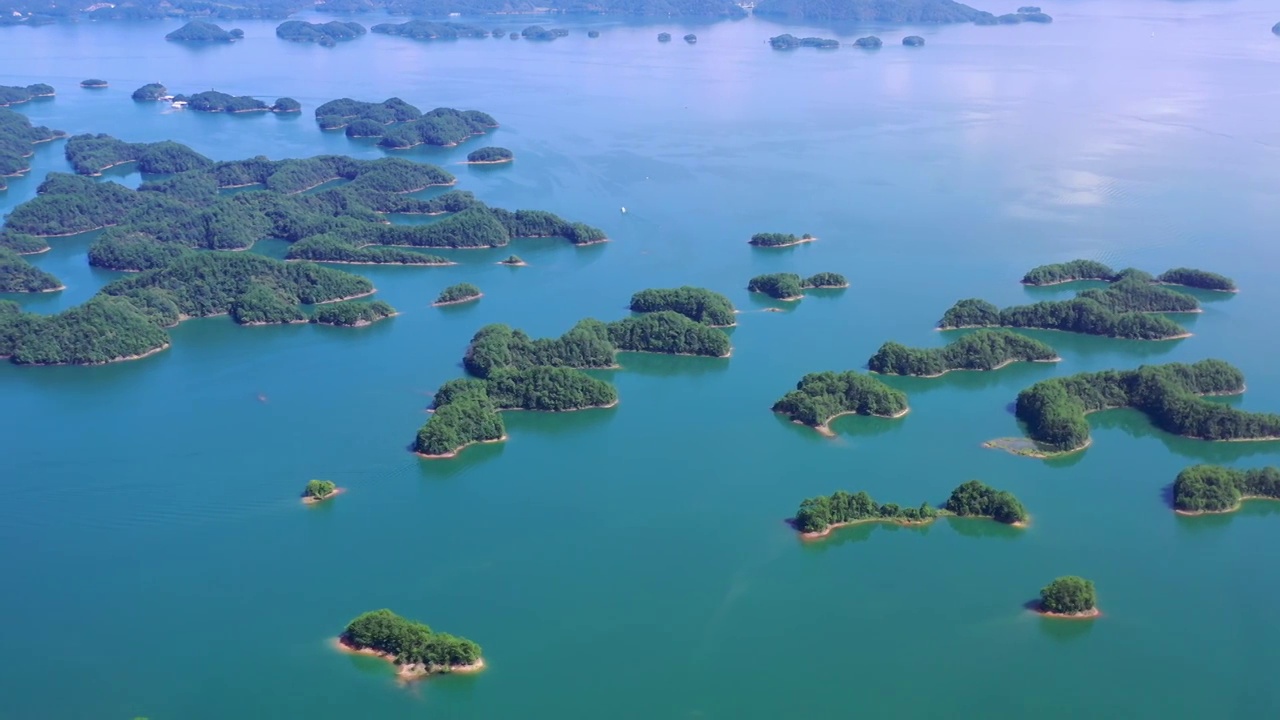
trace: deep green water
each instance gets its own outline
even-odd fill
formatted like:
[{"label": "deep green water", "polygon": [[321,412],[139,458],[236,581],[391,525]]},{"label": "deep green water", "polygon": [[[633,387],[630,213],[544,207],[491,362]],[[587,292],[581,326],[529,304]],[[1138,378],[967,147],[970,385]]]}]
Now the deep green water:
[{"label": "deep green water", "polygon": [[[710,25],[605,23],[549,44],[491,40],[430,44],[373,35],[330,49],[277,41],[270,22],[243,22],[245,42],[197,50],[161,40],[178,22],[0,29],[0,84],[51,82],[58,97],[18,107],[41,124],[141,141],[174,138],[218,159],[339,153],[378,158],[380,149],[316,130],[310,111],[336,96],[488,110],[503,127],[462,147],[408,152],[459,174],[459,186],[498,206],[544,208],[604,227],[614,242],[577,250],[557,241],[522,241],[509,250],[454,252],[459,267],[360,269],[403,314],[373,328],[238,328],[225,317],[183,323],[170,350],[142,361],[96,368],[0,368],[3,412],[0,719],[444,718],[1121,717],[1276,717],[1280,689],[1268,679],[1280,660],[1279,587],[1280,504],[1253,503],[1234,516],[1176,518],[1166,496],[1176,472],[1191,463],[1280,464],[1280,443],[1214,445],[1169,437],[1129,410],[1092,415],[1094,446],[1071,458],[1043,463],[980,448],[982,440],[1019,433],[1009,407],[1020,388],[1056,374],[1221,356],[1245,370],[1249,389],[1239,407],[1280,412],[1277,261],[1280,40],[1267,31],[1280,16],[1266,1],[1046,4],[1058,21],[1051,26],[880,29],[884,50],[774,53],[760,43],[776,33],[834,34],[750,20]],[[905,420],[842,418],[831,440],[770,414],[769,405],[807,371],[860,368],[883,340],[940,345],[933,323],[956,298],[981,296],[1003,305],[1071,294],[1016,284],[1029,266],[1083,256],[1154,271],[1187,264],[1231,274],[1244,290],[1228,300],[1210,296],[1189,340],[1155,344],[1040,333],[1066,361],[930,380],[891,379],[911,397]],[[509,443],[468,449],[456,461],[421,461],[406,451],[434,388],[456,375],[467,339],[483,323],[508,322],[537,335],[559,334],[581,317],[621,318],[633,290],[689,283],[726,292],[742,310],[731,360],[623,355],[617,409],[560,415],[508,414]],[[864,525],[805,546],[783,522],[803,497],[844,488],[902,504],[937,501],[970,477],[1016,492],[1034,516],[1028,531],[959,519],[914,529]],[[484,644],[487,672],[398,687],[385,663],[337,654],[327,644],[357,612],[384,606]],[[208,89],[302,100],[302,118],[211,116],[131,103],[131,89],[157,79],[178,93]],[[80,303],[114,275],[86,267],[88,236],[62,239],[35,261],[68,284],[63,294],[15,298],[41,313]],[[1046,581],[1067,573],[1095,579],[1105,617],[1093,623],[1052,623],[1022,609]],[[744,284],[761,271],[844,272],[853,286],[764,313]],[[0,196],[3,211],[30,196],[46,171],[67,169],[57,142],[39,148],[31,175]],[[744,241],[758,230],[813,232],[821,241],[782,252],[751,250]],[[442,286],[466,280],[486,291],[481,302],[441,310],[428,307]],[[295,497],[311,477],[332,478],[351,493],[307,509]],[[490,143],[514,149],[513,167],[457,165],[469,150]],[[697,46],[653,41],[660,30],[698,33]],[[531,264],[518,270],[492,264],[514,250]],[[109,78],[107,91],[79,90],[83,77]],[[929,43],[915,52],[897,44],[918,31]],[[489,18],[485,24],[516,30],[528,21]],[[842,29],[846,42],[872,29]]]}]

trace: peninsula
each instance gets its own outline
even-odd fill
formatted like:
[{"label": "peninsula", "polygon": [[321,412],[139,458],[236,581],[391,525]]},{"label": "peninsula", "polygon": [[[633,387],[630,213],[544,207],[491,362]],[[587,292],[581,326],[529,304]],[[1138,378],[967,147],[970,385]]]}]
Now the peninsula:
[{"label": "peninsula", "polygon": [[647,289],[636,293],[631,297],[630,310],[637,313],[668,311],[676,312],[694,321],[713,327],[730,327],[736,325],[736,311],[730,300],[724,295],[707,289],[687,286],[668,289]]},{"label": "peninsula", "polygon": [[52,292],[65,289],[63,285],[55,276],[36,267],[28,262],[17,253],[4,247],[0,247],[0,293],[33,293]]},{"label": "peninsula", "polygon": [[42,97],[51,97],[55,95],[55,91],[52,86],[42,83],[37,83],[25,86],[8,86],[0,85],[0,108],[23,103]]},{"label": "peninsula", "polygon": [[1201,464],[1186,468],[1178,474],[1173,487],[1173,505],[1178,514],[1191,515],[1229,513],[1238,510],[1244,501],[1257,499],[1280,500],[1280,469],[1273,467],[1242,470],[1218,466]]},{"label": "peninsula", "polygon": [[749,244],[756,247],[773,248],[789,247],[814,241],[818,239],[807,233],[801,236],[788,233],[780,233],[767,232],[754,234],[749,241]]},{"label": "peninsula", "polygon": [[836,273],[824,272],[805,278],[793,273],[775,273],[756,276],[749,281],[748,288],[749,292],[758,292],[779,300],[792,301],[802,298],[804,289],[837,289],[849,287],[846,277]]},{"label": "peninsula", "polygon": [[478,149],[468,154],[466,163],[471,164],[496,164],[511,163],[514,159],[514,155],[511,150],[504,148],[491,146]]},{"label": "peninsula", "polygon": [[471,640],[433,631],[425,624],[404,618],[386,609],[380,609],[362,614],[351,621],[338,639],[339,646],[346,651],[379,656],[395,664],[402,679],[415,679],[438,673],[471,672],[483,669],[484,665],[480,646]]},{"label": "peninsula", "polygon": [[773,412],[786,415],[794,422],[812,427],[823,435],[834,436],[829,426],[831,421],[843,415],[852,414],[890,418],[900,418],[909,411],[905,394],[868,375],[850,371],[840,373],[827,371],[807,374],[797,383],[796,388],[779,399],[772,407]]},{"label": "peninsula", "polygon": [[192,20],[181,27],[167,34],[164,39],[171,41],[190,42],[231,42],[244,38],[244,32],[239,29],[226,30],[215,24],[200,20]]},{"label": "peninsula", "polygon": [[1055,362],[1062,360],[1053,349],[1045,343],[1005,330],[980,330],[964,336],[942,348],[910,348],[895,342],[886,342],[868,361],[869,370],[876,373],[934,378],[955,370],[968,370],[987,371],[999,369],[1015,362]]},{"label": "peninsula", "polygon": [[1023,528],[1029,517],[1020,502],[1010,493],[993,489],[977,480],[965,482],[955,489],[942,509],[937,509],[924,502],[918,508],[902,507],[895,504],[878,504],[864,491],[853,495],[840,490],[829,496],[820,496],[804,500],[791,522],[803,539],[818,539],[828,535],[837,528],[867,522],[889,522],[901,524],[925,524],[940,516],[986,518]]},{"label": "peninsula", "polygon": [[1205,400],[1202,396],[1239,394],[1245,391],[1244,375],[1225,361],[1209,359],[1189,364],[1144,365],[1135,370],[1085,373],[1042,381],[1021,392],[1017,399],[1015,415],[1025,426],[1032,446],[1020,448],[1006,440],[991,441],[986,445],[1033,457],[1049,457],[1084,449],[1091,441],[1086,414],[1102,410],[1129,407],[1145,413],[1155,426],[1169,433],[1188,438],[1217,441],[1280,440],[1280,414],[1247,412]]},{"label": "peninsula", "polygon": [[1064,576],[1056,579],[1042,589],[1036,608],[1037,612],[1047,617],[1073,619],[1090,619],[1098,617],[1101,613],[1096,607],[1096,593],[1094,585],[1091,581],[1075,576]]},{"label": "peninsula", "polygon": [[472,284],[464,282],[449,286],[443,289],[433,304],[435,307],[464,303],[477,300],[484,295],[479,288]]},{"label": "peninsula", "polygon": [[338,42],[353,40],[367,33],[365,27],[355,22],[332,21],[323,23],[315,23],[297,20],[287,20],[276,28],[276,37],[293,42],[314,43],[326,47],[334,47]]},{"label": "peninsula", "polygon": [[302,496],[302,502],[309,505],[318,503],[336,496],[345,491],[341,488],[337,487],[334,482],[327,480],[317,480],[313,479],[308,482],[303,491]]}]

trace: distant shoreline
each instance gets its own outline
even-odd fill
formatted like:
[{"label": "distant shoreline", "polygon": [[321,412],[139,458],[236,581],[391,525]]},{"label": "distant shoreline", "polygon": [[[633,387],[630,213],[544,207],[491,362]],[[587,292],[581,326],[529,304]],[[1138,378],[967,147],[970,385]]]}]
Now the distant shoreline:
[{"label": "distant shoreline", "polygon": [[1174,509],[1175,514],[1190,517],[1206,515],[1216,515],[1231,514],[1241,510],[1246,502],[1257,500],[1272,501],[1280,501],[1280,498],[1276,498],[1267,496],[1251,495],[1242,495],[1237,503],[1231,507],[1219,510],[1190,510]]}]

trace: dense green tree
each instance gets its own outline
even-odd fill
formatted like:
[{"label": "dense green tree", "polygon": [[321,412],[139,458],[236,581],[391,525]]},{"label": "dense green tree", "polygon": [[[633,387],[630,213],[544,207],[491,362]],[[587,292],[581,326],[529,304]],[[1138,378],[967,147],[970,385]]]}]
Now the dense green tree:
[{"label": "dense green tree", "polygon": [[624,351],[706,356],[713,357],[727,357],[731,351],[731,345],[727,336],[718,330],[672,311],[657,311],[608,323],[608,337],[618,350]]},{"label": "dense green tree", "polygon": [[435,301],[434,305],[442,305],[463,302],[480,297],[482,294],[479,288],[472,284],[464,282],[452,285],[443,289]]},{"label": "dense green tree", "polygon": [[814,37],[799,38],[789,34],[783,34],[769,39],[770,46],[776,50],[789,50],[801,47],[813,47],[823,49],[834,49],[839,47],[839,40]]},{"label": "dense green tree", "polygon": [[881,39],[875,36],[867,36],[856,39],[853,44],[857,47],[865,49],[878,49],[882,47],[883,43]]},{"label": "dense green tree", "polygon": [[802,280],[802,288],[825,289],[831,289],[848,287],[849,283],[845,276],[838,273],[828,272],[820,272]]},{"label": "dense green tree", "polygon": [[125,163],[138,162],[140,172],[155,174],[168,174],[207,169],[213,165],[212,161],[184,145],[170,141],[151,143],[127,143],[105,134],[94,135],[83,134],[70,137],[64,149],[66,158],[76,172],[83,175],[100,175],[102,170]]},{"label": "dense green tree", "polygon": [[1096,593],[1094,585],[1091,581],[1075,576],[1065,576],[1056,579],[1042,589],[1040,595],[1040,607],[1042,611],[1060,614],[1079,614],[1096,610]]},{"label": "dense green tree", "polygon": [[728,327],[736,324],[735,309],[727,297],[707,289],[687,286],[668,289],[648,289],[636,293],[631,297],[630,309],[637,313],[645,313],[661,311],[674,311],[692,320],[715,327]]},{"label": "dense green tree", "polygon": [[804,376],[793,391],[786,394],[773,405],[773,411],[787,415],[793,421],[815,427],[824,427],[832,418],[845,413],[891,417],[902,414],[908,409],[906,395],[865,374],[848,371],[843,373],[829,372],[812,373]]},{"label": "dense green tree", "polygon": [[803,282],[799,275],[792,273],[773,273],[754,277],[749,281],[748,290],[752,292],[758,292],[766,294],[776,299],[790,299],[802,297],[803,293]]},{"label": "dense green tree", "polygon": [[1050,285],[1085,280],[1094,280],[1112,282],[1116,277],[1115,271],[1105,264],[1096,261],[1080,259],[1071,261],[1040,266],[1034,268],[1026,273],[1021,282],[1027,285],[1039,286]]},{"label": "dense green tree", "polygon": [[425,624],[405,619],[385,608],[360,615],[349,623],[341,635],[342,643],[357,649],[369,649],[388,654],[399,665],[425,665],[428,672],[448,672],[452,669],[475,664],[481,659],[481,647],[467,639],[433,631]]},{"label": "dense green tree", "polygon": [[500,163],[509,162],[514,159],[514,155],[511,150],[502,147],[488,146],[472,152],[467,155],[467,162],[472,163]]},{"label": "dense green tree", "polygon": [[783,247],[811,240],[811,235],[807,234],[800,236],[789,233],[764,232],[754,234],[749,241],[750,245],[761,247]]},{"label": "dense green tree", "polygon": [[310,317],[310,323],[339,326],[354,327],[364,326],[395,315],[396,311],[391,305],[383,301],[354,301],[327,304],[320,307]]},{"label": "dense green tree", "polygon": [[165,36],[165,40],[187,42],[230,42],[243,37],[243,32],[237,29],[228,31],[215,24],[200,20],[192,20],[180,28],[169,33]]},{"label": "dense green tree", "polygon": [[461,38],[484,38],[489,36],[489,31],[481,27],[455,22],[437,22],[425,20],[413,20],[397,24],[385,23],[372,26],[370,30],[375,33],[385,34],[406,37],[419,40],[455,40]]},{"label": "dense green tree", "polygon": [[140,87],[133,92],[131,98],[136,101],[155,101],[168,95],[168,90],[163,84],[157,83],[148,83]]},{"label": "dense green tree", "polygon": [[46,292],[63,288],[62,283],[54,276],[34,266],[13,251],[0,247],[0,292],[14,293]]},{"label": "dense green tree", "polygon": [[501,418],[485,389],[458,395],[445,405],[437,405],[431,416],[418,432],[413,446],[416,453],[433,457],[451,456],[471,443],[499,440],[505,436],[505,429]]},{"label": "dense green tree", "polygon": [[902,45],[909,47],[921,47],[925,45],[925,41],[923,37],[915,35],[903,37]]},{"label": "dense green tree", "polygon": [[993,370],[1011,362],[1050,361],[1058,359],[1056,352],[1045,343],[1006,330],[980,330],[969,334],[942,348],[910,348],[895,342],[886,342],[868,361],[868,368],[877,373],[931,377],[953,370]]},{"label": "dense green tree", "polygon": [[595,320],[583,320],[559,338],[532,339],[524,333],[504,325],[491,325],[481,328],[471,340],[464,357],[464,366],[470,374],[485,379],[500,369],[525,369],[537,366],[549,366],[579,368],[605,368],[614,366],[617,349],[610,340],[607,325]]},{"label": "dense green tree", "polygon": [[131,298],[98,296],[85,303],[53,315],[22,314],[15,317],[9,316],[4,325],[1,353],[10,355],[13,362],[19,364],[70,364],[81,365],[98,364],[140,356],[167,346],[171,342],[152,312],[138,307]]},{"label": "dense green tree", "polygon": [[304,489],[303,494],[303,498],[313,498],[318,500],[327,498],[337,490],[337,486],[333,481],[312,479],[308,482]]},{"label": "dense green tree", "polygon": [[26,86],[6,86],[0,85],[0,107],[6,107],[12,105],[24,103],[38,97],[46,97],[53,96],[55,92],[53,87],[43,83],[38,83]]},{"label": "dense green tree", "polygon": [[493,372],[485,381],[486,392],[497,410],[509,410],[513,409],[556,412],[608,406],[618,402],[617,390],[611,385],[572,368],[537,366],[523,369],[504,369]]},{"label": "dense green tree", "polygon": [[332,21],[323,23],[317,23],[295,20],[289,20],[279,25],[276,29],[276,34],[279,38],[295,42],[312,42],[328,47],[332,47],[339,41],[352,40],[367,33],[363,25],[353,22]]},{"label": "dense green tree", "polygon": [[267,111],[271,108],[264,102],[251,96],[235,96],[215,90],[208,90],[188,96],[182,95],[175,96],[174,101],[185,101],[190,109],[202,112],[220,112],[235,113]]},{"label": "dense green tree", "polygon": [[885,520],[903,522],[924,522],[934,519],[939,512],[925,502],[918,508],[903,508],[895,504],[879,504],[865,491],[854,494],[838,491],[829,496],[820,496],[804,500],[792,521],[795,528],[804,533],[822,533],[832,525],[873,520]]},{"label": "dense green tree", "polygon": [[920,24],[975,22],[989,14],[953,0],[847,0],[837,3],[820,0],[762,0],[753,8],[756,15],[763,17],[820,22],[838,21],[866,23]]},{"label": "dense green tree", "polygon": [[1234,292],[1238,289],[1233,280],[1220,274],[1189,268],[1174,268],[1163,273],[1156,278],[1157,282],[1209,290],[1228,292]]},{"label": "dense green tree", "polygon": [[290,97],[280,97],[271,105],[270,110],[276,113],[297,113],[301,112],[301,105],[297,100]]},{"label": "dense green tree", "polygon": [[1090,290],[1071,300],[1042,302],[1000,310],[990,303],[977,299],[961,300],[946,312],[939,323],[941,329],[976,327],[1013,327],[1050,329],[1109,337],[1155,340],[1175,338],[1187,334],[1185,329],[1163,316],[1148,314],[1148,310],[1130,310],[1129,307],[1161,307],[1161,303],[1176,303],[1179,309],[1166,311],[1183,311],[1196,305],[1194,298],[1178,293],[1150,293],[1147,289],[1159,291],[1163,288],[1150,288],[1130,282],[1122,282],[1103,290]]},{"label": "dense green tree", "polygon": [[28,158],[34,153],[33,145],[66,135],[65,133],[42,126],[33,126],[28,118],[20,113],[0,108],[0,190],[6,189],[5,176],[15,176],[26,172],[30,167]]},{"label": "dense green tree", "polygon": [[1243,470],[1211,465],[1196,465],[1185,469],[1177,476],[1173,488],[1174,508],[1186,512],[1223,512],[1236,509],[1243,499],[1255,497],[1259,498],[1280,499],[1280,469],[1273,467]]},{"label": "dense green tree", "polygon": [[959,516],[968,516],[989,517],[999,522],[1009,524],[1024,522],[1028,519],[1028,515],[1021,503],[1009,492],[996,490],[977,480],[970,480],[954,489],[943,508]]},{"label": "dense green tree", "polygon": [[537,25],[525,27],[519,34],[526,39],[540,41],[549,41],[568,35],[568,31],[563,29],[555,28],[548,29]]}]

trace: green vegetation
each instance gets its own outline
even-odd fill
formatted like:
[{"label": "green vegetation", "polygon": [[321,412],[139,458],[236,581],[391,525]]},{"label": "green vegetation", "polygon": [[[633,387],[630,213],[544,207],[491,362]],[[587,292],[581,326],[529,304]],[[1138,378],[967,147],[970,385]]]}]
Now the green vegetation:
[{"label": "green vegetation", "polygon": [[550,41],[560,37],[564,37],[568,35],[568,30],[557,28],[547,29],[537,25],[525,27],[519,34],[526,39],[540,41]]},{"label": "green vegetation", "polygon": [[386,318],[396,315],[395,309],[389,304],[383,301],[357,301],[355,302],[341,302],[323,305],[314,312],[310,319],[310,323],[335,326],[352,327],[359,327],[369,325]]},{"label": "green vegetation", "polygon": [[9,293],[45,292],[63,289],[62,283],[54,276],[32,265],[18,254],[8,249],[0,248],[0,292]]},{"label": "green vegetation", "polygon": [[271,111],[277,113],[296,113],[301,112],[301,104],[295,99],[288,97],[281,97],[276,100],[274,104],[270,107]]},{"label": "green vegetation", "polygon": [[446,287],[442,290],[434,304],[435,305],[444,305],[465,302],[479,298],[482,294],[479,288],[472,284],[463,282]]},{"label": "green vegetation", "polygon": [[168,95],[168,90],[163,84],[157,83],[149,83],[140,87],[132,93],[131,97],[135,101],[156,101]]},{"label": "green vegetation", "polygon": [[829,496],[820,496],[804,500],[792,521],[794,527],[801,532],[812,535],[826,534],[833,526],[870,521],[887,521],[903,523],[920,523],[932,521],[940,513],[927,503],[923,503],[917,508],[904,508],[894,504],[880,505],[865,491],[854,494],[838,491]]},{"label": "green vegetation", "polygon": [[279,38],[295,42],[313,42],[326,47],[331,47],[340,41],[352,40],[367,33],[365,27],[355,22],[332,21],[324,23],[317,23],[295,20],[289,20],[279,25],[276,30],[276,34]]},{"label": "green vegetation", "polygon": [[264,102],[251,96],[233,96],[229,94],[213,90],[209,90],[188,96],[180,94],[174,96],[174,102],[186,102],[189,108],[201,112],[217,112],[238,113],[268,111],[272,108]]},{"label": "green vegetation", "polygon": [[769,38],[770,46],[776,50],[789,50],[801,47],[811,47],[823,49],[834,49],[839,47],[839,42],[834,39],[827,39],[815,37],[798,38],[789,33]]},{"label": "green vegetation", "polygon": [[81,305],[54,315],[42,315],[14,312],[15,304],[0,315],[0,356],[9,356],[13,363],[27,365],[68,364],[87,365],[140,357],[168,346],[170,341],[161,326],[174,324],[176,317],[170,323],[156,310],[133,298],[98,295]]},{"label": "green vegetation", "polygon": [[105,134],[83,134],[70,137],[65,147],[65,157],[75,171],[81,175],[99,176],[102,170],[132,162],[138,162],[138,171],[150,174],[168,174],[207,169],[213,166],[213,161],[182,144],[170,141],[151,143],[128,143]]},{"label": "green vegetation", "polygon": [[894,342],[886,342],[868,361],[869,370],[877,373],[926,377],[936,377],[953,370],[994,370],[1014,362],[1045,362],[1059,359],[1054,349],[1042,342],[1008,331],[998,330],[981,330],[965,336],[942,348],[910,348]]},{"label": "green vegetation", "polygon": [[838,273],[823,272],[803,279],[795,273],[776,273],[757,276],[749,280],[748,291],[766,294],[776,299],[791,300],[803,297],[803,289],[823,289],[848,287],[848,280]]},{"label": "green vegetation", "polygon": [[158,242],[146,234],[113,228],[106,231],[90,245],[88,252],[88,262],[90,266],[119,271],[138,272],[159,268],[170,263],[180,256],[194,251],[180,244]]},{"label": "green vegetation", "polygon": [[1141,367],[1136,370],[1086,373],[1039,382],[1019,394],[1016,405],[1016,416],[1026,424],[1027,434],[1045,454],[1067,452],[1085,447],[1089,442],[1089,428],[1085,414],[1105,409],[1129,407],[1145,413],[1154,425],[1167,432],[1186,437],[1208,440],[1263,440],[1280,438],[1280,415],[1248,412],[1205,400],[1198,396],[1236,394],[1245,391],[1244,377],[1239,370],[1220,360],[1204,360],[1190,365],[1177,363]]},{"label": "green vegetation", "polygon": [[6,107],[27,102],[35,98],[52,96],[56,93],[50,85],[40,83],[24,86],[8,86],[0,85],[0,107]]},{"label": "green vegetation", "polygon": [[81,81],[80,86],[87,89],[99,89],[108,87],[108,82],[105,80],[93,78],[94,79],[88,79]]},{"label": "green vegetation", "polygon": [[65,136],[65,133],[42,126],[33,126],[24,114],[5,109],[0,109],[0,190],[7,190],[6,176],[19,176],[30,169],[29,159],[34,153],[33,145]]},{"label": "green vegetation", "polygon": [[511,266],[523,266],[527,264],[518,256],[513,254],[498,263],[501,264]]},{"label": "green vegetation", "polygon": [[1041,286],[1058,284],[1083,280],[1095,280],[1109,282],[1115,281],[1116,273],[1112,268],[1100,262],[1080,259],[1067,262],[1039,266],[1027,272],[1021,282],[1027,285]]},{"label": "green vegetation", "polygon": [[723,333],[709,326],[690,319],[679,313],[668,311],[657,311],[608,323],[607,327],[609,340],[621,351],[718,357],[728,357],[732,351],[728,337]]},{"label": "green vegetation", "polygon": [[486,29],[476,26],[450,22],[435,22],[424,20],[413,20],[398,24],[385,23],[372,26],[370,30],[375,33],[406,37],[418,40],[455,40],[461,38],[483,38],[488,37],[489,33]]},{"label": "green vegetation", "polygon": [[1280,469],[1269,467],[1259,469],[1239,470],[1220,466],[1206,465],[1196,465],[1185,469],[1177,476],[1173,488],[1174,509],[1189,514],[1230,512],[1238,509],[1242,501],[1255,498],[1270,499],[1280,499]]},{"label": "green vegetation", "polygon": [[836,3],[825,0],[761,0],[754,9],[755,14],[762,17],[773,17],[814,22],[839,21],[849,21],[863,23],[900,23],[918,24],[974,22],[991,15],[952,0],[846,0]]},{"label": "green vegetation", "polygon": [[912,35],[904,37],[902,43],[904,46],[913,47],[923,47],[925,43],[924,37]]},{"label": "green vegetation", "polygon": [[302,495],[304,499],[321,500],[325,499],[334,494],[337,489],[335,482],[327,480],[320,480],[314,479],[309,481],[305,487]]},{"label": "green vegetation", "polygon": [[721,294],[702,288],[684,286],[679,288],[669,289],[649,289],[638,292],[631,297],[630,310],[637,313],[648,313],[660,311],[673,311],[698,322],[715,327],[728,327],[736,324],[735,310],[728,298]]},{"label": "green vegetation", "polygon": [[786,394],[772,406],[773,412],[785,414],[793,421],[827,432],[829,422],[840,415],[853,414],[893,418],[905,414],[908,409],[906,395],[870,376],[852,371],[840,372],[807,373],[796,385],[796,389]]},{"label": "green vegetation", "polygon": [[1191,268],[1173,268],[1156,277],[1157,282],[1173,285],[1178,285],[1207,290],[1226,292],[1236,292],[1238,288],[1231,279],[1219,274]]},{"label": "green vegetation", "polygon": [[238,29],[226,30],[215,24],[199,20],[192,20],[176,30],[169,33],[165,36],[165,40],[188,42],[230,42],[243,38],[243,31]]},{"label": "green vegetation", "polygon": [[481,647],[468,639],[432,631],[427,625],[403,618],[385,608],[360,615],[349,623],[340,638],[343,644],[352,648],[386,653],[399,666],[421,666],[426,673],[447,672],[481,662]]},{"label": "green vegetation", "polygon": [[503,163],[513,161],[514,155],[511,150],[505,148],[489,146],[479,149],[468,154],[467,158],[467,162],[472,163]]},{"label": "green vegetation", "polygon": [[663,43],[671,41],[671,37],[670,33],[663,32],[658,34],[657,39],[658,41]]},{"label": "green vegetation", "polygon": [[398,98],[392,98],[380,103],[370,103],[343,98],[322,104],[315,111],[318,124],[324,131],[345,128],[348,137],[378,137],[380,146],[392,149],[404,149],[423,144],[453,146],[498,126],[497,122],[487,114],[476,110],[461,111],[450,108],[437,108],[424,114],[415,107]]},{"label": "green vegetation", "polygon": [[687,34],[683,37],[686,43],[691,44],[697,44],[697,36],[691,33]]},{"label": "green vegetation", "polygon": [[755,233],[750,240],[748,244],[759,247],[786,247],[810,241],[814,239],[809,233],[798,237],[796,235],[788,233],[777,233],[767,232],[765,233]]},{"label": "green vegetation", "polygon": [[1067,615],[1091,614],[1096,612],[1096,592],[1093,582],[1075,576],[1067,576],[1057,578],[1041,590],[1039,607],[1042,612]]},{"label": "green vegetation", "polygon": [[977,480],[970,480],[954,489],[944,506],[945,510],[962,517],[988,517],[998,522],[1009,524],[1025,523],[1029,517],[1025,509],[1017,498],[1007,491],[998,491]]},{"label": "green vegetation", "polygon": [[882,47],[883,43],[880,38],[872,35],[856,39],[853,44],[857,47],[865,49],[878,49]]}]

